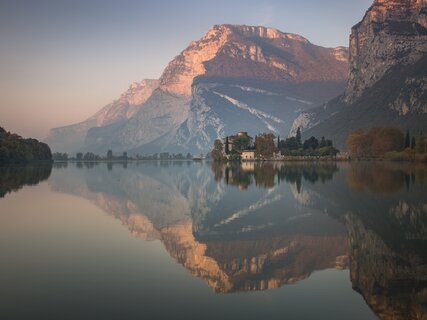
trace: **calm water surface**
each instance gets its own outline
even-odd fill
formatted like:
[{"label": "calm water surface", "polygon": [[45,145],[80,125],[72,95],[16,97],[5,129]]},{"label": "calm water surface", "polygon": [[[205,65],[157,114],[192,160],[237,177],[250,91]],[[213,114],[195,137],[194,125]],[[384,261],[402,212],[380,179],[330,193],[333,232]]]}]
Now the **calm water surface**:
[{"label": "calm water surface", "polygon": [[379,163],[327,164],[286,164],[280,163],[225,165],[197,162],[143,162],[123,164],[58,164],[53,167],[0,168],[0,319],[377,319],[425,319],[427,311],[427,170],[426,166]]}]

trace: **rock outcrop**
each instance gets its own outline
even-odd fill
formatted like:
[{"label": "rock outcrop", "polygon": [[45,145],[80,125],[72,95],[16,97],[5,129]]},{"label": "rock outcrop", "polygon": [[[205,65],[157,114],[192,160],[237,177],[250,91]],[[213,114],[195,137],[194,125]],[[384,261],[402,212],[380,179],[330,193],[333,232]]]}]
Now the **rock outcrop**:
[{"label": "rock outcrop", "polygon": [[308,112],[301,113],[294,122],[291,133],[299,126],[306,131],[305,135],[327,136],[333,139],[340,148],[345,148],[345,140],[350,133],[358,129],[366,129],[374,126],[393,125],[400,127],[404,130],[410,128],[414,134],[423,129],[427,121],[427,3],[422,0],[376,0],[366,13],[362,21],[353,27],[350,38],[349,57],[349,77],[345,93],[340,97]]},{"label": "rock outcrop", "polygon": [[365,90],[373,85],[380,79],[394,66],[404,66],[413,64],[427,54],[427,3],[423,0],[376,0],[364,16],[363,20],[352,28],[349,48],[350,52],[349,59],[350,72],[345,97],[346,102],[351,103],[361,96]]}]

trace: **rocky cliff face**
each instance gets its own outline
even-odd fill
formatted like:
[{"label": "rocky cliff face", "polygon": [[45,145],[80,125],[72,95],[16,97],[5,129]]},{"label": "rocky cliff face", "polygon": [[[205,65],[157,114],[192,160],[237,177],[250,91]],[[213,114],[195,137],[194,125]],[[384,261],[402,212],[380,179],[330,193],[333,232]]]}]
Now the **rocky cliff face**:
[{"label": "rocky cliff face", "polygon": [[300,126],[307,131],[305,135],[327,136],[334,139],[340,148],[345,148],[345,140],[350,133],[358,129],[366,129],[374,126],[391,125],[399,126],[404,130],[410,127],[414,134],[425,127],[427,119],[427,43],[427,3],[422,0],[376,0],[366,13],[362,21],[353,27],[350,38],[349,77],[345,93],[340,97],[308,112],[301,113],[296,119],[292,127],[291,134]]},{"label": "rocky cliff face", "polygon": [[376,0],[366,13],[362,21],[353,27],[350,38],[350,57],[349,62],[350,68],[349,79],[346,91],[345,101],[349,103],[353,102],[362,95],[365,89],[371,86],[384,76],[389,69],[397,65],[403,66],[413,64],[427,53],[427,3],[423,0]]},{"label": "rocky cliff face", "polygon": [[[299,35],[282,32],[273,28],[227,25],[215,25],[199,40],[193,42],[168,64],[158,82],[151,82],[152,86],[136,87],[134,95],[145,98],[128,102],[127,98],[120,99],[93,117],[77,125],[54,129],[48,139],[55,151],[60,147],[66,150],[69,145],[67,139],[74,139],[73,149],[103,153],[110,149],[144,154],[164,151],[197,153],[206,152],[211,148],[214,139],[245,129],[254,135],[260,132],[273,132],[277,134],[286,134],[298,112],[311,108],[341,93],[344,89],[348,64],[347,60],[348,52],[346,48],[325,48],[314,45]],[[98,117],[104,118],[104,113],[118,115],[99,122]]]}]

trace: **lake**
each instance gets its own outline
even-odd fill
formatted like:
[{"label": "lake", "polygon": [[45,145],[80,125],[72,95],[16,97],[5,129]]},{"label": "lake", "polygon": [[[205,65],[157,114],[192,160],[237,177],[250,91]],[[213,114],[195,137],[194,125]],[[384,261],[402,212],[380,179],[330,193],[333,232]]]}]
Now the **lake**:
[{"label": "lake", "polygon": [[377,319],[425,319],[427,311],[427,167],[423,165],[390,163],[281,163],[277,162],[230,164],[226,165],[206,162],[145,162],[123,163],[58,163],[51,167],[0,167],[0,319]]}]

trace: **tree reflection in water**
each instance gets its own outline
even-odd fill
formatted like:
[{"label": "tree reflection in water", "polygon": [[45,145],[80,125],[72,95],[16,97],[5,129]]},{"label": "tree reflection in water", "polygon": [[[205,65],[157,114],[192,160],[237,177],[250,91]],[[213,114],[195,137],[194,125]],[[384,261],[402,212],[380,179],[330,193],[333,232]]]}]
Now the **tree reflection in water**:
[{"label": "tree reflection in water", "polygon": [[8,193],[17,191],[26,185],[36,185],[40,182],[49,178],[52,170],[52,165],[47,165],[45,166],[29,166],[7,167],[0,167],[0,198],[5,196]]},{"label": "tree reflection in water", "polygon": [[300,192],[302,179],[314,184],[318,181],[324,182],[332,179],[334,174],[339,170],[335,163],[291,163],[291,164],[280,162],[256,162],[226,163],[214,162],[210,165],[214,175],[215,181],[220,182],[222,179],[227,185],[237,186],[241,189],[247,189],[253,182],[257,187],[267,188],[271,188],[282,181],[294,183],[297,187],[298,192]]}]

